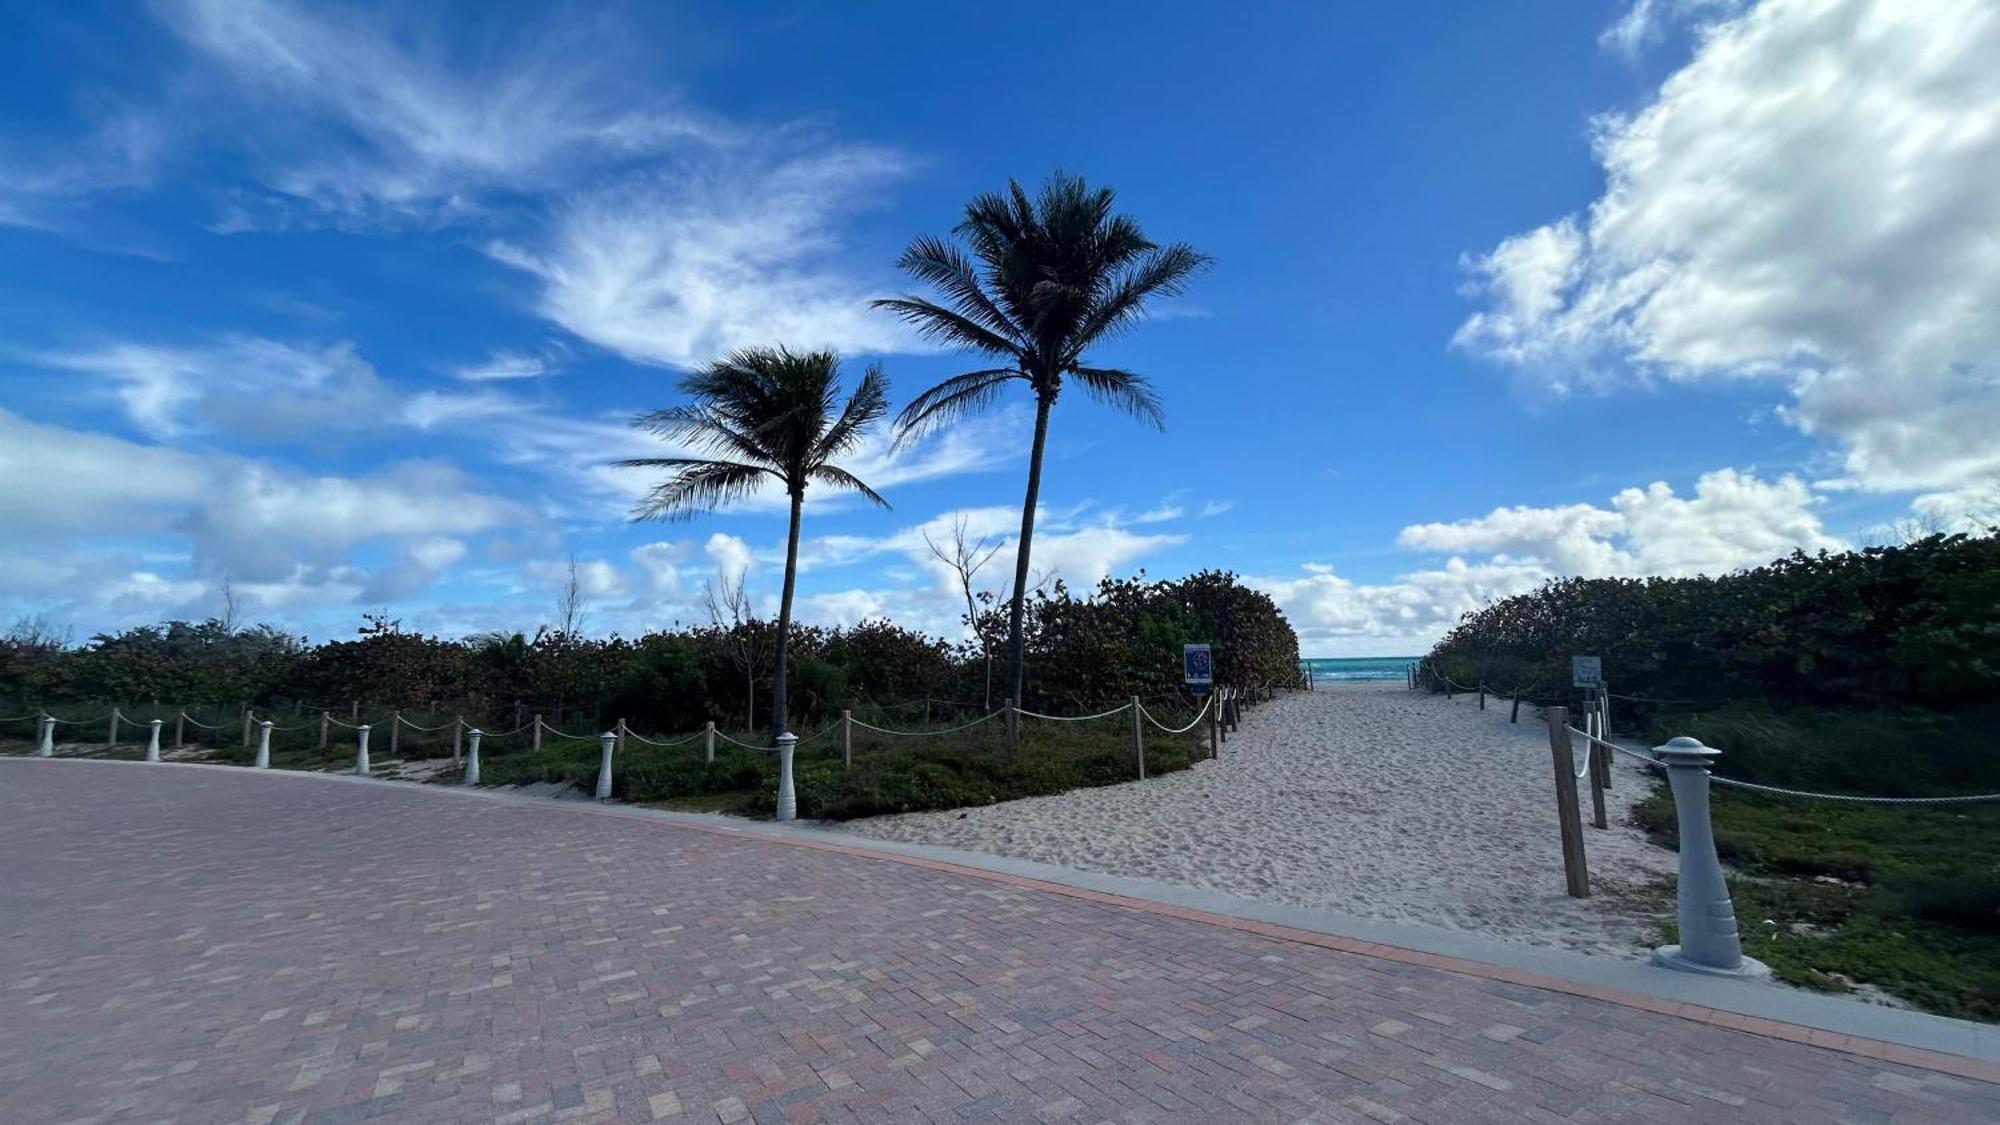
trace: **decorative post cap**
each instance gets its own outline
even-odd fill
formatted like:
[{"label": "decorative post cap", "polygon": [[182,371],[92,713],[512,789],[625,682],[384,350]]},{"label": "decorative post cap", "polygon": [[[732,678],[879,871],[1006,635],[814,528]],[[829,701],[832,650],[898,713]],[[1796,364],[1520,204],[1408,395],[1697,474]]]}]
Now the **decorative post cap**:
[{"label": "decorative post cap", "polygon": [[788,731],[780,734],[775,741],[782,744],[787,743],[795,744],[799,741],[797,735]]},{"label": "decorative post cap", "polygon": [[1707,747],[1697,739],[1687,736],[1676,736],[1663,745],[1654,747],[1654,753],[1660,758],[1671,763],[1687,765],[1705,765],[1721,753],[1717,750]]},{"label": "decorative post cap", "polygon": [[600,740],[614,740],[618,737],[615,731],[606,731],[600,733]]},{"label": "decorative post cap", "polygon": [[275,724],[270,720],[263,720],[260,724],[262,727],[269,728]]},{"label": "decorative post cap", "polygon": [[480,728],[472,727],[467,730],[467,734],[478,735],[483,734]]},{"label": "decorative post cap", "polygon": [[371,724],[362,724],[354,728],[359,731],[367,731],[371,729]]},{"label": "decorative post cap", "polygon": [[150,721],[149,725],[157,728],[164,724],[164,720],[160,719],[154,719]]}]

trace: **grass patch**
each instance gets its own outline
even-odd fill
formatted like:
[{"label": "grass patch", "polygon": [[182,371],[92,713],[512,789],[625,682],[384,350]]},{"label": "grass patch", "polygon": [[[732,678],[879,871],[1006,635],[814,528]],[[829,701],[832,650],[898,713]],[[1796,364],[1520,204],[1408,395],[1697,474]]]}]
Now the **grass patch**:
[{"label": "grass patch", "polygon": [[[801,817],[840,820],[890,813],[957,808],[1134,780],[1137,764],[1130,741],[1129,716],[1078,724],[1024,723],[1019,751],[1007,748],[998,722],[936,738],[901,738],[855,729],[852,766],[844,764],[836,733],[802,745],[795,755],[795,784]],[[613,769],[613,797],[635,803],[767,817],[775,811],[778,773],[776,754],[718,744],[714,763],[705,763],[700,743],[661,749],[632,741]],[[595,740],[548,740],[541,750],[482,751],[482,782],[498,785],[547,782],[593,785],[601,753]],[[1149,730],[1146,755],[1148,776],[1186,768],[1206,750],[1194,733],[1171,737]]]},{"label": "grass patch", "polygon": [[[1786,982],[1828,991],[1846,991],[1850,981],[1871,984],[1929,1012],[1988,1021],[2000,1020],[2000,808],[1992,806],[1897,808],[1834,805],[1765,798],[1717,788],[1711,794],[1718,853],[1741,874],[1730,883],[1747,954],[1766,962]],[[1634,809],[1635,818],[1659,843],[1676,845],[1675,814],[1670,794],[1664,787]]]}]

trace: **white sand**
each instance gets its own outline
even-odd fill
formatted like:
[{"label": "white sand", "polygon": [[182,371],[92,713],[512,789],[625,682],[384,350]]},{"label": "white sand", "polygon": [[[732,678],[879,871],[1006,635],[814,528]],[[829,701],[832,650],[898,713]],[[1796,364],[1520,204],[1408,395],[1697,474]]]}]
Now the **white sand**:
[{"label": "white sand", "polygon": [[1167,881],[1247,898],[1327,908],[1349,914],[1489,934],[1542,945],[1635,955],[1657,936],[1641,906],[1615,892],[1675,871],[1675,854],[1647,843],[1627,812],[1655,784],[1631,758],[1617,757],[1606,832],[1590,828],[1587,781],[1580,785],[1594,897],[1571,900],[1564,890],[1547,725],[1528,707],[1512,726],[1505,701],[1494,699],[1483,713],[1472,696],[1455,699],[1407,692],[1401,684],[1346,684],[1283,697],[1249,711],[1217,761],[1152,780],[956,811],[901,815],[851,822],[847,830],[879,838],[948,846],[1107,873]]}]

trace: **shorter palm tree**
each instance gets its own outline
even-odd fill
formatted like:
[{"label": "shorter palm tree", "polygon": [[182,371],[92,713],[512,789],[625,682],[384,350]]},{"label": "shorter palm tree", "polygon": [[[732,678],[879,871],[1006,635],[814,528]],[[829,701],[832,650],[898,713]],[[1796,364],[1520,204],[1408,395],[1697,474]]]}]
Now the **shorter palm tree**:
[{"label": "shorter palm tree", "polygon": [[887,411],[887,381],[879,366],[871,365],[843,407],[840,403],[839,357],[829,350],[797,354],[780,347],[743,349],[684,377],[678,386],[693,401],[639,416],[634,425],[707,456],[624,459],[618,466],[671,470],[635,509],[634,519],[689,519],[750,496],[771,479],[780,483],[789,499],[789,532],[780,612],[776,636],[771,732],[774,740],[786,727],[787,645],[794,598],[803,501],[809,482],[854,491],[885,509],[889,503],[855,475],[830,462],[856,447],[864,432]]}]

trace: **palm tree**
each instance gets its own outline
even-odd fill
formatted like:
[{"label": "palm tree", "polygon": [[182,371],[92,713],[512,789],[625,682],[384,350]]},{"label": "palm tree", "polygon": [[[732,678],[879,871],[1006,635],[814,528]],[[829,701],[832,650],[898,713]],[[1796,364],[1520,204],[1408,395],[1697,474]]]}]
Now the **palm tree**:
[{"label": "palm tree", "polygon": [[1056,172],[1033,200],[1018,182],[1010,181],[1007,193],[986,193],[971,200],[954,231],[970,252],[943,238],[923,237],[912,242],[898,261],[900,269],[937,289],[944,304],[915,295],[874,301],[874,306],[892,311],[926,337],[990,356],[998,365],[950,377],[918,395],[896,419],[900,442],[989,406],[1012,379],[1027,383],[1035,398],[1036,413],[1009,615],[1009,699],[1018,708],[1024,688],[1023,613],[1049,417],[1066,378],[1074,378],[1093,397],[1164,429],[1161,403],[1142,375],[1092,364],[1088,350],[1142,320],[1148,299],[1176,295],[1211,260],[1185,244],[1156,245],[1131,218],[1113,211],[1114,193],[1108,188],[1090,189],[1081,178]]},{"label": "palm tree", "polygon": [[689,404],[642,414],[634,424],[657,435],[712,455],[618,460],[621,467],[669,469],[672,473],[635,508],[634,519],[687,519],[749,496],[768,480],[779,481],[789,499],[790,521],[781,606],[776,635],[772,720],[773,739],[786,728],[787,643],[794,598],[803,499],[809,482],[855,491],[885,509],[889,503],[852,473],[829,462],[855,447],[865,430],[887,411],[887,382],[879,366],[871,366],[843,407],[840,403],[839,356],[829,351],[795,354],[784,348],[743,349],[682,378],[679,388],[693,400]]}]

